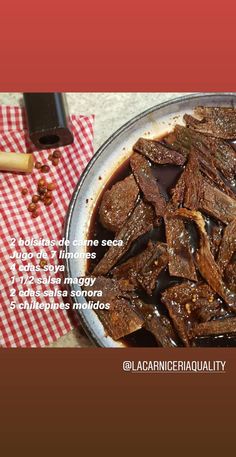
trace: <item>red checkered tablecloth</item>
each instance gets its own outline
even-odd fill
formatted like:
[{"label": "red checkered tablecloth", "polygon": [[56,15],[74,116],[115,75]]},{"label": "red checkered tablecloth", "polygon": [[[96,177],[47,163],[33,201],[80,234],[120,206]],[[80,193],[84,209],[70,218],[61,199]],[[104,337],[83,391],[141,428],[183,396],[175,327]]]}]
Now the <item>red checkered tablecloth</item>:
[{"label": "red checkered tablecloth", "polygon": [[[0,215],[1,219],[0,228],[1,267],[0,274],[0,346],[7,347],[41,347],[49,344],[68,332],[72,327],[67,311],[62,309],[54,310],[37,309],[25,310],[19,309],[19,305],[26,301],[31,302],[63,303],[63,299],[54,297],[43,297],[50,290],[55,292],[61,289],[61,285],[48,285],[38,284],[38,280],[49,276],[58,278],[59,274],[45,272],[41,269],[34,273],[21,272],[22,265],[39,265],[39,261],[35,257],[42,249],[50,258],[55,247],[27,247],[18,245],[20,239],[37,239],[58,240],[62,237],[63,223],[68,205],[74,189],[83,170],[93,154],[93,116],[81,116],[71,115],[74,144],[59,149],[62,153],[62,157],[57,167],[51,166],[49,173],[44,175],[36,169],[29,175],[23,175],[4,172],[0,172]],[[0,106],[0,151],[15,152],[34,152],[35,158],[41,162],[49,164],[48,157],[50,150],[35,152],[34,147],[29,139],[24,118],[24,112],[18,107]],[[41,203],[40,208],[40,217],[33,219],[26,206],[31,200],[31,196],[36,192],[38,179],[43,178],[56,183],[56,189],[53,193],[53,205],[46,207]],[[29,260],[18,259],[14,260],[10,259],[14,252],[19,253],[33,252],[33,258]],[[34,293],[38,291],[39,297],[27,297],[23,294],[29,289]],[[34,283],[20,284],[27,276],[34,276]],[[48,264],[54,265],[58,263],[57,259],[49,259]],[[22,188],[27,188],[29,192],[25,197],[21,193]],[[16,303],[15,309],[11,309],[10,304],[12,300]],[[12,237],[16,239],[15,246],[10,244]],[[15,262],[15,270],[12,274],[10,267]],[[10,277],[15,276],[15,280],[12,286]],[[13,288],[15,289],[15,295],[10,296]]]}]

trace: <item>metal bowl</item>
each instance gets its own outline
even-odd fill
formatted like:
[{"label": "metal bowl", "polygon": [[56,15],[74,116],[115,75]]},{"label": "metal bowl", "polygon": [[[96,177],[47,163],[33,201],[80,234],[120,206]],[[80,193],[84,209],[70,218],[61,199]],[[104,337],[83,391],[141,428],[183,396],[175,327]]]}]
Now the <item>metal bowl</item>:
[{"label": "metal bowl", "polygon": [[[182,116],[186,113],[191,114],[196,106],[236,106],[236,93],[207,93],[205,94],[196,94],[175,99],[155,106],[143,112],[131,120],[114,133],[100,148],[89,163],[79,181],[71,200],[66,219],[64,237],[70,241],[69,247],[65,247],[66,255],[71,252],[73,256],[76,252],[85,253],[87,248],[73,246],[73,241],[87,239],[92,214],[98,198],[107,182],[116,170],[132,153],[132,147],[139,137],[153,138],[160,136],[173,129],[176,123],[182,123]],[[123,343],[115,341],[105,334],[104,328],[95,312],[87,309],[77,310],[83,326],[87,334],[98,347],[124,347]],[[66,259],[65,264],[66,276],[72,278],[84,276],[86,267],[86,260]],[[74,296],[71,300],[76,303],[86,304],[86,299]],[[69,288],[72,294],[76,294],[81,288],[75,284]]]}]

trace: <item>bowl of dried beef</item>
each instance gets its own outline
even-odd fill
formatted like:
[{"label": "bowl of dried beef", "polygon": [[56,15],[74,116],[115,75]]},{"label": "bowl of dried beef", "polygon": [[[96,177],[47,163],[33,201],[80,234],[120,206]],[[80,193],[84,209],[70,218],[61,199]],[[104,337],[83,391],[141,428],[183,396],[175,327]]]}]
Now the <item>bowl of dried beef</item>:
[{"label": "bowl of dried beef", "polygon": [[93,157],[80,180],[71,201],[66,221],[65,238],[70,241],[65,249],[66,275],[69,279],[72,307],[78,312],[84,328],[96,345],[103,347],[153,347],[236,346],[236,289],[235,250],[236,206],[235,187],[236,153],[234,143],[236,139],[236,94],[231,93],[215,94],[196,94],[176,99],[151,108],[133,119],[112,135]]}]

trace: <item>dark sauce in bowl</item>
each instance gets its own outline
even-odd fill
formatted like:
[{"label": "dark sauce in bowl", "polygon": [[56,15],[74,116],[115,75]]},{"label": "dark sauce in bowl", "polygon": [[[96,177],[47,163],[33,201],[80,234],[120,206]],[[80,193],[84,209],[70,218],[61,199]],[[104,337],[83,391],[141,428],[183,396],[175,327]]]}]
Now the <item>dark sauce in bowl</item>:
[{"label": "dark sauce in bowl", "polygon": [[[99,240],[99,246],[90,248],[88,250],[96,253],[96,260],[89,260],[87,266],[87,273],[91,274],[94,268],[104,255],[109,248],[107,247],[102,247],[100,242],[103,240],[114,240],[114,234],[103,227],[99,220],[99,210],[102,198],[106,190],[110,189],[114,184],[131,174],[131,170],[128,158],[116,171],[111,177],[99,197],[92,215],[88,235],[88,239],[94,240],[95,239]],[[157,165],[150,163],[151,168],[154,175],[158,182],[159,187],[165,199],[168,201],[171,196],[170,192],[175,186],[184,168],[183,166],[167,165]],[[161,300],[161,293],[170,286],[184,282],[183,278],[174,277],[169,275],[167,267],[158,277],[157,284],[152,296],[147,295],[143,290],[138,290],[137,292],[144,302],[152,304],[161,314],[168,315],[167,311]],[[154,228],[133,243],[128,251],[117,264],[118,265],[141,252],[147,246],[148,240],[166,242],[164,222],[159,226]],[[146,347],[154,347],[158,344],[152,334],[144,329],[141,329],[124,338],[123,341],[127,346]],[[195,338],[194,345],[201,347],[236,346],[236,335],[218,335],[206,337]],[[185,222],[190,234],[193,251],[194,252],[198,246],[198,234],[194,223],[190,222]],[[218,223],[215,219],[205,215],[206,229],[209,235]],[[176,346],[184,346],[177,336],[176,335]]]}]

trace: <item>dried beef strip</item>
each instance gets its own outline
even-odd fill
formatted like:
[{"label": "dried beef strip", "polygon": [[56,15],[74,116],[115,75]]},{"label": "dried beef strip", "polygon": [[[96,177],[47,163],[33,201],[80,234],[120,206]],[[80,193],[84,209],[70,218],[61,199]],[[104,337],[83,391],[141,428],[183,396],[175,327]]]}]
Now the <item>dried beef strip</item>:
[{"label": "dried beef strip", "polygon": [[[186,113],[187,114],[184,114],[183,118],[185,122],[188,127],[192,127],[193,128],[198,126],[201,122],[200,120],[196,118],[191,115]],[[196,133],[198,133],[197,131]]]},{"label": "dried beef strip", "polygon": [[224,192],[225,194],[233,198],[235,198],[235,194],[233,190],[229,187],[225,183],[220,176],[217,170],[214,165],[209,163],[209,160],[205,160],[205,158],[201,158],[200,160],[199,158],[200,165],[200,169],[202,173],[209,182],[211,185],[215,186],[220,190]]},{"label": "dried beef strip", "polygon": [[113,278],[118,279],[127,278],[130,282],[136,286],[138,286],[137,277],[137,276],[139,272],[143,267],[151,256],[153,251],[154,245],[151,241],[149,241],[146,249],[137,255],[132,257],[125,262],[113,268],[111,272]]},{"label": "dried beef strip", "polygon": [[218,253],[220,244],[221,244],[224,227],[225,227],[224,224],[219,221],[213,225],[210,230],[209,237],[211,251],[215,259],[217,258]]},{"label": "dried beef strip", "polygon": [[139,194],[139,189],[136,183],[134,176],[130,175],[123,180],[118,182],[113,185],[111,189],[106,191],[103,196],[99,211],[99,215],[100,221],[105,228],[113,232],[117,232],[123,225],[125,221],[134,208]]},{"label": "dried beef strip", "polygon": [[229,317],[225,319],[210,320],[212,321],[201,323],[193,327],[192,331],[192,335],[196,337],[202,336],[213,335],[222,335],[228,333],[235,333],[236,331],[236,317]]},{"label": "dried beef strip", "polygon": [[[190,138],[193,146],[205,155],[210,154],[214,164],[217,169],[224,175],[226,179],[230,181],[234,178],[236,171],[236,152],[234,148],[227,142],[221,139],[202,134],[190,129],[186,130]],[[196,119],[186,114],[184,117],[186,124],[191,126],[191,119]]]},{"label": "dried beef strip", "polygon": [[158,277],[161,272],[168,264],[168,258],[169,258],[166,244],[158,242],[160,243],[155,244],[151,255],[137,275],[137,279],[140,285],[146,290],[147,294],[151,295],[156,286],[156,282]]},{"label": "dried beef strip", "polygon": [[208,285],[203,283],[198,284],[189,282],[186,282],[166,289],[162,295],[162,301],[167,308],[170,316],[172,320],[180,338],[186,346],[190,345],[191,332],[193,326],[200,322],[206,322],[215,317],[225,316],[226,312],[223,307],[222,302]]},{"label": "dried beef strip", "polygon": [[170,307],[168,300],[165,300],[164,302],[169,312],[170,317],[172,320],[174,324],[176,330],[180,338],[184,345],[184,346],[189,347],[190,345],[190,341],[188,333],[189,331],[188,326],[188,322],[184,312],[183,313],[180,307],[176,307],[172,305]]},{"label": "dried beef strip", "polygon": [[173,131],[172,131],[165,136],[163,140],[164,144],[171,149],[175,150],[182,154],[185,159],[187,159],[189,152],[192,148],[192,144],[190,140],[188,132],[186,128],[182,126],[178,125],[176,125]]},{"label": "dried beef strip", "polygon": [[182,154],[168,148],[166,146],[155,140],[140,138],[133,147],[133,150],[145,156],[154,163],[159,164],[165,164],[184,165],[185,159]]},{"label": "dried beef strip", "polygon": [[[218,188],[222,190],[229,195],[234,196],[233,191],[225,183],[221,177],[216,167],[214,162],[214,158],[211,153],[208,147],[204,144],[201,136],[190,129],[180,125],[176,125],[174,131],[165,137],[165,141],[170,147],[174,147],[176,149],[186,157],[189,155],[190,150],[194,150],[197,155],[199,162],[200,170],[207,179],[211,182],[215,184]],[[219,171],[222,172],[221,168]]]},{"label": "dried beef strip", "polygon": [[218,260],[218,264],[221,271],[224,271],[227,265],[230,261],[232,257],[236,250],[236,217],[225,229],[219,251]]},{"label": "dried beef strip", "polygon": [[125,278],[131,282],[134,286],[138,287],[141,285],[145,289],[147,293],[151,295],[153,290],[156,285],[156,281],[161,271],[167,266],[168,262],[168,256],[166,244],[159,242],[155,244],[149,241],[146,249],[139,254],[131,258],[122,264],[114,268],[111,273],[113,278],[120,279]]},{"label": "dried beef strip", "polygon": [[231,291],[236,294],[236,263],[234,260],[228,264],[225,270],[225,280],[227,285],[230,290]]},{"label": "dried beef strip", "polygon": [[169,274],[172,276],[182,277],[186,279],[197,281],[197,276],[194,262],[191,250],[190,236],[185,226],[184,222],[173,214],[175,207],[170,203],[168,206],[168,210],[164,218],[165,225],[165,229],[169,259]]},{"label": "dried beef strip", "polygon": [[201,184],[202,178],[199,169],[199,165],[197,157],[194,151],[190,151],[187,164],[176,186],[173,191],[172,196],[172,200],[176,205],[185,207],[192,210],[198,209],[201,195]]},{"label": "dried beef strip", "polygon": [[166,206],[166,202],[161,193],[159,189],[158,184],[153,174],[150,166],[146,158],[140,154],[134,153],[130,159],[130,164],[135,177],[139,187],[143,193],[145,200],[152,204],[154,207],[157,217],[163,216]]},{"label": "dried beef strip", "polygon": [[200,201],[199,208],[203,211],[226,224],[230,223],[236,216],[236,200],[225,194],[215,187],[210,185],[205,179],[202,183],[202,188],[201,197]]},{"label": "dried beef strip", "polygon": [[186,168],[184,172],[185,187],[185,191],[183,205],[187,208],[191,210],[198,209],[201,195],[201,185],[202,179],[199,168],[199,163],[195,151],[190,151],[188,162]]},{"label": "dried beef strip", "polygon": [[177,345],[175,341],[176,341],[176,336],[171,323],[169,319],[167,317],[163,316],[158,316],[154,314],[149,318],[145,320],[144,327],[147,330],[152,333],[156,340],[159,346],[164,347],[176,347]]},{"label": "dried beef strip", "polygon": [[230,181],[234,179],[236,172],[236,152],[234,148],[227,142],[223,140],[217,138],[211,137],[205,137],[204,141],[207,144],[212,156],[215,167],[221,172],[228,181]]},{"label": "dried beef strip", "polygon": [[[200,118],[199,122],[195,121],[192,121],[191,127],[199,132],[208,134],[218,138],[227,139],[232,139],[236,138],[236,110],[232,108],[220,107],[197,107],[193,112]],[[189,124],[189,118],[188,121]]]},{"label": "dried beef strip", "polygon": [[148,331],[153,334],[159,346],[164,347],[176,347],[177,345],[176,335],[173,327],[170,321],[167,317],[158,314],[156,308],[153,307],[153,305],[145,303],[137,296],[133,296],[131,299],[132,304],[136,307],[137,311],[141,316],[144,320],[143,327]]},{"label": "dried beef strip", "polygon": [[199,270],[202,276],[216,293],[225,300],[228,305],[235,305],[235,301],[227,289],[224,283],[222,278],[222,274],[211,252],[209,240],[205,228],[205,223],[203,217],[200,212],[194,211],[190,211],[184,208],[179,209],[175,212],[182,217],[189,219],[195,222],[197,226],[199,233],[200,239],[199,243],[199,247],[195,255],[195,260]]},{"label": "dried beef strip", "polygon": [[107,274],[118,262],[125,253],[126,253],[133,242],[142,235],[152,229],[154,220],[154,213],[152,207],[148,204],[140,200],[132,213],[128,218],[121,229],[117,234],[115,240],[121,240],[123,244],[120,246],[111,246],[104,256],[96,266],[93,273],[95,276]]},{"label": "dried beef strip", "polygon": [[99,299],[96,295],[94,299],[90,298],[91,301],[97,302],[110,305],[110,309],[101,309],[95,310],[105,329],[107,334],[115,340],[117,340],[138,330],[143,326],[144,320],[139,313],[137,313],[136,309],[131,303],[126,292],[123,290],[118,281],[109,278],[101,277],[97,277],[93,286],[85,287],[86,290],[101,291],[102,295]]}]

